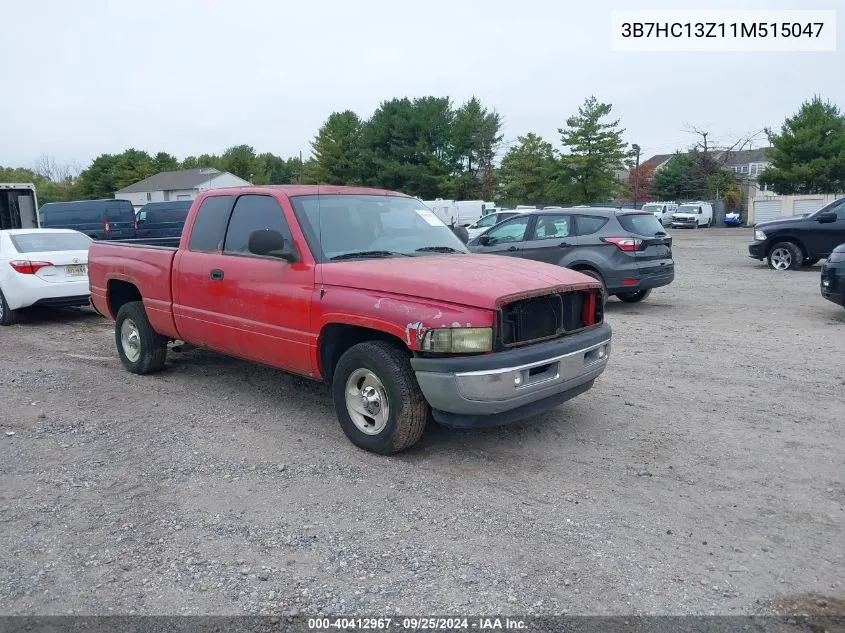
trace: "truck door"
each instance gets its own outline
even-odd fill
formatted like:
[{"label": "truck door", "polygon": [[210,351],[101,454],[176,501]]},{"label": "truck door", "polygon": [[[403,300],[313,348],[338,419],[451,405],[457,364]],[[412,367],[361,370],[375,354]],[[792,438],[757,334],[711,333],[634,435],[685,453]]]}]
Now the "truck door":
[{"label": "truck door", "polygon": [[[191,276],[205,286],[205,296],[201,298],[206,318],[213,320],[214,338],[209,347],[232,355],[307,375],[312,373],[310,348],[314,344],[309,329],[310,309],[314,285],[314,265],[300,262],[292,264],[282,259],[252,255],[248,249],[248,237],[254,230],[274,229],[294,243],[288,219],[279,202],[271,195],[249,194],[239,196],[235,202],[223,239],[221,252],[205,255],[191,271]],[[185,280],[184,260],[195,256],[187,252],[180,263],[176,278],[180,283]]]}]

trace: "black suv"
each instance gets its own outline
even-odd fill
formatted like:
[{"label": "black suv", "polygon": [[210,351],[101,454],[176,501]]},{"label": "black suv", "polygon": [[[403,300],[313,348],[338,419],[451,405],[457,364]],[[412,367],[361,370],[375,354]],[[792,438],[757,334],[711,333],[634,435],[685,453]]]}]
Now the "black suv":
[{"label": "black suv", "polygon": [[749,256],[758,260],[767,259],[769,267],[776,270],[794,270],[817,263],[821,259],[825,258],[840,244],[845,243],[845,198],[841,198],[811,214],[762,222],[755,225],[754,241],[748,246]]},{"label": "black suv", "polygon": [[671,246],[672,242],[659,221],[652,213],[601,208],[572,208],[526,212],[500,223],[468,243],[469,249],[474,252],[519,257],[548,263],[580,271],[604,283],[606,296],[615,295],[622,301],[632,303],[645,299],[654,288],[670,284],[674,278],[674,265]]}]

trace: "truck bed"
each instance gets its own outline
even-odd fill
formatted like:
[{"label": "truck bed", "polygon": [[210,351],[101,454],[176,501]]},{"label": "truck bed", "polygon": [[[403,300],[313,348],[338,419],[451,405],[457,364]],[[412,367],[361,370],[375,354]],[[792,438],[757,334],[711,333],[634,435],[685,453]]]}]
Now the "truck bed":
[{"label": "truck bed", "polygon": [[89,250],[89,279],[91,287],[91,298],[97,310],[114,318],[114,314],[107,300],[109,284],[122,287],[124,292],[131,292],[133,286],[141,296],[151,324],[156,330],[163,334],[175,332],[175,325],[173,320],[171,272],[177,249],[173,247],[105,241],[94,241]]}]

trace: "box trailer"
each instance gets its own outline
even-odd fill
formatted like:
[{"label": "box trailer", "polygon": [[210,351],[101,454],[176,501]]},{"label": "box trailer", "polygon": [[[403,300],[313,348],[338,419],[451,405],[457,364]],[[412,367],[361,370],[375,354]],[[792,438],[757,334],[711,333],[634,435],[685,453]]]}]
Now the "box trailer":
[{"label": "box trailer", "polygon": [[31,183],[0,183],[0,229],[36,228],[40,228],[40,220],[37,212],[38,208],[35,185]]}]

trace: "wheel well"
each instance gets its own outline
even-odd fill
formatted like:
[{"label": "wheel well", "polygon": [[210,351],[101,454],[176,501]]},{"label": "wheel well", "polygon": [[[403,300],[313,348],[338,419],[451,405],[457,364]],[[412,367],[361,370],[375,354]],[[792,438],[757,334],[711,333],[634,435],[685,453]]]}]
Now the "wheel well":
[{"label": "wheel well", "polygon": [[593,266],[588,265],[584,264],[579,264],[572,267],[571,269],[580,272],[588,270],[596,274],[604,281],[604,278],[602,274],[598,269]]},{"label": "wheel well", "polygon": [[789,237],[789,238],[778,239],[773,241],[771,245],[767,248],[766,255],[769,256],[774,248],[777,244],[786,242],[791,243],[798,247],[804,257],[806,258],[809,256],[807,251],[803,244],[797,239]]},{"label": "wheel well", "polygon": [[322,330],[319,340],[319,352],[320,370],[323,378],[327,383],[331,382],[336,365],[343,354],[353,346],[366,341],[380,340],[388,342],[407,350],[407,347],[402,340],[395,336],[382,331],[364,327],[345,324],[328,324]]},{"label": "wheel well", "polygon": [[127,303],[135,301],[141,301],[142,297],[140,292],[136,286],[128,282],[119,280],[110,280],[108,283],[107,292],[109,307],[113,315],[116,316],[121,307]]}]

